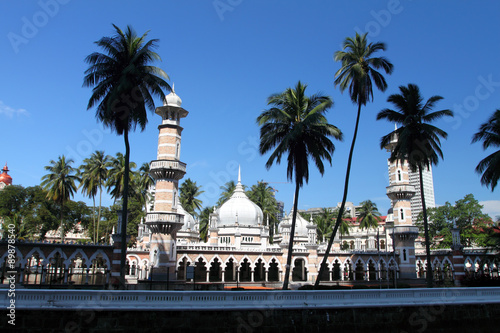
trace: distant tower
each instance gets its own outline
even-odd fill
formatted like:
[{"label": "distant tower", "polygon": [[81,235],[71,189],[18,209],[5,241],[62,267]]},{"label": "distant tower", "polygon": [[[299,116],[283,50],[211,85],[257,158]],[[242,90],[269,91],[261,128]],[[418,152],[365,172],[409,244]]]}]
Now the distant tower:
[{"label": "distant tower", "polygon": [[0,190],[7,186],[12,185],[12,179],[10,175],[8,175],[9,170],[6,163],[4,167],[3,166],[2,171],[0,175]]},{"label": "distant tower", "polygon": [[181,133],[183,129],[180,125],[180,119],[188,116],[188,112],[181,107],[181,100],[173,88],[171,93],[165,96],[164,105],[156,109],[156,113],[162,117],[162,122],[159,126],[159,132],[157,158],[150,163],[150,172],[155,181],[155,188],[154,209],[146,215],[146,225],[152,230],[150,252],[150,261],[152,268],[152,280],[158,280],[175,279],[176,253],[176,233],[183,225],[182,214],[177,213],[178,201],[179,181],[186,174],[186,164],[180,161]]},{"label": "distant tower", "polygon": [[[412,219],[413,223],[416,223],[418,216],[422,211],[422,204],[420,192],[420,184],[419,175],[418,171],[413,172],[410,168],[409,173],[410,186],[412,184],[415,188],[415,196],[411,199]],[[432,208],[436,207],[435,201],[432,170],[432,166],[422,168],[422,175],[424,186],[424,194],[426,206],[428,208]]]},{"label": "distant tower", "polygon": [[[392,162],[388,159],[389,175],[389,185],[387,188],[387,196],[391,199],[391,203],[394,219],[393,242],[395,250],[399,252],[399,264],[400,278],[405,279],[411,279],[416,278],[415,253],[415,240],[419,234],[418,227],[414,226],[412,222],[411,207],[411,199],[415,193],[415,187],[410,184],[408,161],[397,161]],[[385,147],[387,151],[392,152],[397,144],[398,139],[395,134],[391,139],[391,142]]]}]

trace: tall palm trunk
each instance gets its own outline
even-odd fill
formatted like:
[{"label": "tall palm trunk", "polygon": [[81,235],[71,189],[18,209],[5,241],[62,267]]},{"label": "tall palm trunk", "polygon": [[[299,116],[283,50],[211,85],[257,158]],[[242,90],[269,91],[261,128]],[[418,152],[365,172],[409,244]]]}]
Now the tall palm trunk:
[{"label": "tall palm trunk", "polygon": [[93,236],[92,234],[93,238],[95,244],[96,235],[95,228],[96,224],[95,213],[95,196],[92,196],[93,202],[93,209],[92,213],[93,221]]},{"label": "tall palm trunk", "polygon": [[353,153],[357,136],[360,117],[361,103],[358,103],[358,109],[356,121],[355,125],[355,129],[353,137],[349,154],[347,167],[345,181],[343,197],[341,205],[334,228],[329,240],[322,262],[320,266],[320,270],[316,279],[314,287],[317,288],[319,285],[320,280],[319,277],[325,272],[327,259],[331,250],[332,245],[338,229],[341,223],[343,214],[344,213],[345,205],[347,199],[349,180],[350,173]]},{"label": "tall palm trunk", "polygon": [[422,203],[423,213],[424,225],[425,245],[426,249],[427,269],[426,280],[428,288],[432,288],[433,284],[433,276],[431,260],[430,246],[430,242],[428,226],[428,221],[424,194],[424,190],[423,177],[422,168],[420,165],[419,168],[420,191]]},{"label": "tall palm trunk", "polygon": [[129,162],[130,148],[128,138],[128,130],[126,127],[123,131],[126,150],[125,157],[125,170],[123,190],[123,204],[122,213],[121,236],[121,249],[120,272],[120,284],[122,289],[125,289],[126,261],[127,241],[127,216],[128,196],[129,174]]},{"label": "tall palm trunk", "polygon": [[296,181],[296,186],[294,198],[294,204],[292,218],[292,225],[289,240],[286,268],[285,269],[285,275],[283,285],[283,290],[287,290],[288,288],[290,272],[291,262],[293,250],[293,246],[295,230],[298,204],[298,198],[299,190],[300,186],[298,181]]},{"label": "tall palm trunk", "polygon": [[100,190],[99,207],[97,223],[96,238],[96,239],[98,243],[100,239],[99,236],[99,229],[101,216],[102,202],[102,188],[100,185]]},{"label": "tall palm trunk", "polygon": [[63,214],[64,204],[62,198],[60,203],[61,207],[60,214],[60,219],[61,237],[61,243],[64,243],[64,237],[65,235],[63,221]]}]

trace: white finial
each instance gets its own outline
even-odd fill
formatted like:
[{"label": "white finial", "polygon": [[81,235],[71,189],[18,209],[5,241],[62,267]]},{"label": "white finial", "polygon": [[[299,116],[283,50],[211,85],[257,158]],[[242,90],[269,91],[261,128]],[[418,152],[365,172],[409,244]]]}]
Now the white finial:
[{"label": "white finial", "polygon": [[172,89],[171,91],[174,95],[175,93],[175,83],[172,83]]},{"label": "white finial", "polygon": [[396,122],[395,125],[395,131],[398,129],[397,124]]},{"label": "white finial", "polygon": [[238,177],[238,183],[241,183],[241,167],[239,164]]}]

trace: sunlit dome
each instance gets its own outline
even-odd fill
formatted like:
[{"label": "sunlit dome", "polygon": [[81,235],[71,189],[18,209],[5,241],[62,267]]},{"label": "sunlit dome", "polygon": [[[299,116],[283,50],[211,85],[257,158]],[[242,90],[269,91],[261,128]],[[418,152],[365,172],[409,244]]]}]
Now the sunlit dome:
[{"label": "sunlit dome", "polygon": [[171,93],[167,95],[166,94],[164,101],[164,105],[167,106],[181,107],[182,101],[180,97],[176,94],[174,89],[174,85],[173,84]]},{"label": "sunlit dome", "polygon": [[195,220],[191,214],[185,211],[183,207],[179,204],[178,204],[177,208],[177,212],[178,214],[182,214],[184,215],[183,219],[184,223],[181,229],[182,230],[186,230],[191,229],[189,230],[194,230],[195,224],[196,223]]},{"label": "sunlit dome", "polygon": [[241,183],[241,174],[239,170],[238,181],[234,193],[216,212],[219,217],[218,226],[234,225],[236,222],[240,225],[254,225],[256,226],[263,223],[263,213],[260,207],[259,207],[246,196]]},{"label": "sunlit dome", "polygon": [[[310,223],[302,217],[299,213],[297,213],[296,220],[295,234],[298,235],[303,236],[307,236],[308,232],[307,225]],[[290,213],[286,216],[280,224],[280,231],[281,229],[281,225],[284,224],[290,224],[291,226],[293,215],[293,208]]]},{"label": "sunlit dome", "polygon": [[8,175],[8,172],[9,170],[6,162],[6,165],[2,168],[2,172],[0,175],[0,183],[4,183],[6,187],[8,185],[12,185],[12,179],[10,175]]}]

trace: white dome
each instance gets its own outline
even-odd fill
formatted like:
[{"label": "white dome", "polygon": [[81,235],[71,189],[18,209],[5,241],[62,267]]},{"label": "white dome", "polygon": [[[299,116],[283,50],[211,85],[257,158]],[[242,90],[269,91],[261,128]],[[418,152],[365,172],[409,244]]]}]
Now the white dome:
[{"label": "white dome", "polygon": [[247,197],[241,184],[241,178],[239,173],[238,179],[238,183],[233,194],[230,199],[225,202],[216,212],[219,215],[218,226],[234,225],[237,221],[239,225],[249,225],[256,226],[263,223],[263,213],[260,207],[259,207]]},{"label": "white dome", "polygon": [[[296,218],[295,234],[301,236],[308,236],[308,232],[307,225],[310,223],[304,219],[298,212]],[[293,208],[287,217],[280,223],[280,231],[281,229],[281,224],[290,224],[290,229],[291,231],[291,226],[293,215]]]},{"label": "white dome", "polygon": [[175,93],[174,87],[173,85],[171,93],[165,96],[164,103],[165,106],[168,106],[181,107],[182,101],[180,97]]},{"label": "white dome", "polygon": [[184,215],[183,220],[184,223],[181,229],[182,230],[186,230],[191,229],[189,230],[194,230],[195,224],[196,223],[192,215],[185,211],[183,207],[179,204],[178,204],[177,208],[177,212],[178,214],[182,214]]}]

